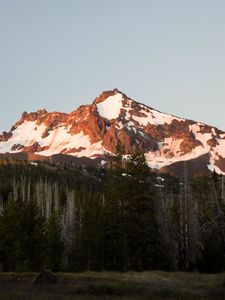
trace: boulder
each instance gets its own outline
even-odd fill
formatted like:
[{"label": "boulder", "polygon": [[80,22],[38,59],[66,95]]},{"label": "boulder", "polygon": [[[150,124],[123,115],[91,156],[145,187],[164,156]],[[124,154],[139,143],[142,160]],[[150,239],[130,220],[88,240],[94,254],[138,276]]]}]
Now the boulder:
[{"label": "boulder", "polygon": [[47,269],[46,269],[42,271],[34,278],[33,283],[38,284],[56,284],[58,279],[58,278],[51,270]]}]

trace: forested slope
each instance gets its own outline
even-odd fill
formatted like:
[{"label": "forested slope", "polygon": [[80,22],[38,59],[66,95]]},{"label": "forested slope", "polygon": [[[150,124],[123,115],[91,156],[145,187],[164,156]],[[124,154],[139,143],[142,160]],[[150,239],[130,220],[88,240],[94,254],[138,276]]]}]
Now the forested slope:
[{"label": "forested slope", "polygon": [[35,271],[47,267],[55,271],[64,270],[70,271],[91,270],[116,270],[120,271],[160,269],[169,270],[195,270],[209,272],[218,272],[225,269],[225,207],[223,181],[222,177],[214,173],[193,178],[189,176],[188,169],[184,166],[183,178],[178,178],[152,173],[146,164],[144,155],[137,153],[123,160],[121,155],[117,155],[109,168],[77,168],[70,164],[30,163],[22,161],[6,160],[0,160],[0,202],[1,206],[0,227],[0,270],[5,271]]}]

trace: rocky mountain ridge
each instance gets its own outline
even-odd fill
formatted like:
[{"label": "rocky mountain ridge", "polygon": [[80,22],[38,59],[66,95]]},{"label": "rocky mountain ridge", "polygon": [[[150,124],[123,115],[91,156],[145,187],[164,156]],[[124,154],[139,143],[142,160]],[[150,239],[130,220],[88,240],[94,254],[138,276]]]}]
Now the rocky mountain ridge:
[{"label": "rocky mountain ridge", "polygon": [[102,92],[90,105],[83,105],[69,114],[58,112],[49,113],[45,109],[30,113],[24,112],[18,122],[13,126],[9,132],[3,132],[0,136],[0,154],[17,156],[26,155],[35,159],[49,159],[56,157],[68,159],[87,158],[91,161],[95,160],[104,162],[117,151],[118,144],[123,145],[125,155],[137,151],[144,151],[149,167],[165,172],[179,173],[183,167],[184,163],[194,172],[214,171],[225,175],[225,132],[211,126],[202,123],[173,116],[156,110],[133,100],[115,88],[114,90]]}]

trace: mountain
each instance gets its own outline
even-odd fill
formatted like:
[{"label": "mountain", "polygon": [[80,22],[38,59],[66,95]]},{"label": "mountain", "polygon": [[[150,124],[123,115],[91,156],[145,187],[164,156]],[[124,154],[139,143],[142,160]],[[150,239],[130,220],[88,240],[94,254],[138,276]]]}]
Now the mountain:
[{"label": "mountain", "polygon": [[211,126],[202,123],[173,116],[159,111],[133,100],[115,88],[114,90],[106,91],[98,96],[91,105],[83,105],[69,114],[58,112],[47,112],[45,109],[30,113],[24,112],[20,120],[13,126],[9,132],[3,132],[0,136],[0,152],[2,156],[12,156],[18,158],[26,158],[31,160],[46,159],[54,161],[72,161],[92,164],[99,163],[104,164],[117,149],[118,143],[124,145],[124,154],[129,154],[137,150],[144,151],[149,166],[154,169],[158,169],[162,172],[169,172],[176,174],[183,172],[184,162],[190,171],[196,173],[210,171],[225,174],[225,132]]}]

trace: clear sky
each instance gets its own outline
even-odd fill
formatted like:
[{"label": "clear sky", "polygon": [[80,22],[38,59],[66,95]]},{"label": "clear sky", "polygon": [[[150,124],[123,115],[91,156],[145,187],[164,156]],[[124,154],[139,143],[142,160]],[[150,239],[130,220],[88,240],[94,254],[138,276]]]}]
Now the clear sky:
[{"label": "clear sky", "polygon": [[225,0],[54,0],[0,0],[0,131],[7,130],[18,120],[23,111],[35,111],[43,107],[50,111],[59,111],[70,112],[82,104],[89,104],[103,90],[118,88],[134,99],[162,111],[214,125],[225,130]]}]

